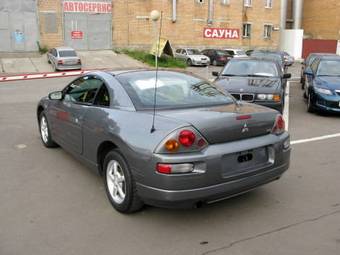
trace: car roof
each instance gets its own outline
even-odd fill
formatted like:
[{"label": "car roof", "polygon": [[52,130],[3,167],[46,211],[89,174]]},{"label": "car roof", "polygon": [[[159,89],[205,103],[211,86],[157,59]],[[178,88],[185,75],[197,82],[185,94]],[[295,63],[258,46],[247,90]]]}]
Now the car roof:
[{"label": "car roof", "polygon": [[56,47],[55,49],[58,51],[75,51],[73,48],[64,46],[60,46],[62,47]]},{"label": "car roof", "polygon": [[335,54],[333,55],[323,55],[319,57],[318,58],[322,60],[340,60],[340,56],[339,55],[335,55]]}]

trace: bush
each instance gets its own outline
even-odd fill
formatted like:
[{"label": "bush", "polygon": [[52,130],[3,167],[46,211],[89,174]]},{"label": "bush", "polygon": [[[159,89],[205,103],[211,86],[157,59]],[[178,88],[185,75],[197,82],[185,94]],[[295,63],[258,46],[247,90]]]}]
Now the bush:
[{"label": "bush", "polygon": [[41,46],[39,42],[37,42],[38,48],[40,54],[44,54],[48,52],[48,47],[46,46]]},{"label": "bush", "polygon": [[[122,52],[133,58],[149,65],[153,67],[155,66],[155,56],[145,51],[139,50],[123,49]],[[186,64],[184,60],[174,58],[174,57],[164,55],[159,58],[158,59],[158,67],[175,68],[186,68]]]}]

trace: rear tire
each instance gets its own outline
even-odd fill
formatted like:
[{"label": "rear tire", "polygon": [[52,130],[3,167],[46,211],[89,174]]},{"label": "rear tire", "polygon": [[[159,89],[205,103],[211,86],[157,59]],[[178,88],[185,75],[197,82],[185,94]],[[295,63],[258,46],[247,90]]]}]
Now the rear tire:
[{"label": "rear tire", "polygon": [[139,210],[143,207],[143,201],[138,197],[136,185],[133,176],[129,167],[126,161],[119,150],[115,149],[109,152],[105,157],[103,165],[104,173],[103,177],[107,196],[110,202],[114,208],[118,211],[122,213],[131,213],[135,212]]},{"label": "rear tire", "polygon": [[45,147],[50,148],[58,147],[58,146],[53,140],[51,136],[51,134],[49,126],[48,121],[44,112],[41,112],[39,116],[39,127],[41,140]]}]

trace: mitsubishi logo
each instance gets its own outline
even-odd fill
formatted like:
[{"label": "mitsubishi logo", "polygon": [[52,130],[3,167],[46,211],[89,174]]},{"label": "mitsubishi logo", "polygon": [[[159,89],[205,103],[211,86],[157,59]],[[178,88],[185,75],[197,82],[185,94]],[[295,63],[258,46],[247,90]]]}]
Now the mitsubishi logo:
[{"label": "mitsubishi logo", "polygon": [[241,131],[243,133],[249,132],[249,127],[248,129],[247,123],[245,123]]}]

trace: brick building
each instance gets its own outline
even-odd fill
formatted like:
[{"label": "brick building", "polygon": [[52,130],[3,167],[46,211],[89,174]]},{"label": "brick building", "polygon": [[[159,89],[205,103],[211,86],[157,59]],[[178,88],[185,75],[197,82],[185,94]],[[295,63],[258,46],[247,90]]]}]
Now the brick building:
[{"label": "brick building", "polygon": [[302,26],[304,30],[305,37],[314,39],[318,39],[339,40],[340,38],[340,0],[329,0],[325,1],[313,0],[304,1],[303,12]]},{"label": "brick building", "polygon": [[[29,38],[32,47],[1,47],[2,43],[0,40],[0,51],[29,51],[36,50],[36,41],[44,46],[51,47],[65,45],[80,49],[106,49],[128,47],[140,47],[149,48],[153,40],[156,30],[154,24],[149,18],[150,12],[155,9],[163,12],[162,36],[170,40],[171,44],[175,46],[192,46],[200,48],[211,46],[217,47],[270,48],[277,48],[279,42],[280,0],[113,0],[29,0],[32,5],[31,11],[36,12],[31,16],[32,28],[37,26],[37,33],[30,35],[30,28],[21,29],[15,29],[26,36],[16,38],[23,41]],[[8,13],[13,10],[6,10],[7,2],[15,2],[25,12],[25,6],[26,0],[1,0],[0,5],[0,18],[3,10]],[[7,25],[6,35],[11,41],[13,31]],[[6,24],[12,22],[8,17],[7,23],[0,24],[0,33],[6,29]]]}]

